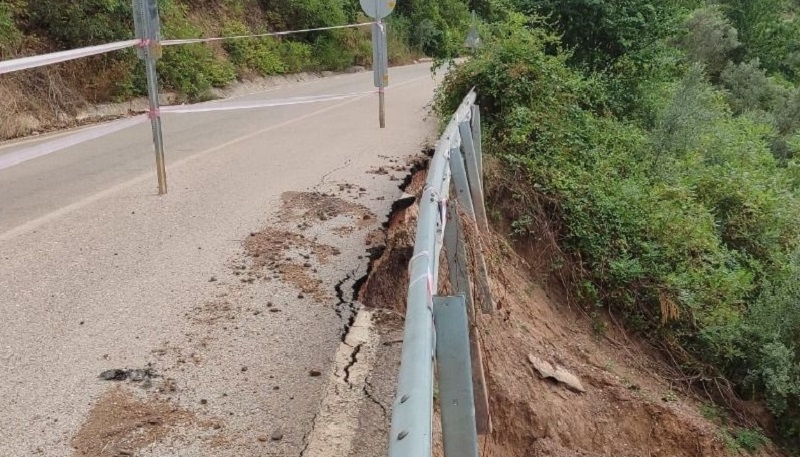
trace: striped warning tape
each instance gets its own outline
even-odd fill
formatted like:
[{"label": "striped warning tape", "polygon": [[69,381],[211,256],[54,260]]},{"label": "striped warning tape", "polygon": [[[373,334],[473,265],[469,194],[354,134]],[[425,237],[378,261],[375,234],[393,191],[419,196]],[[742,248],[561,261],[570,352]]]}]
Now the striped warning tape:
[{"label": "striped warning tape", "polygon": [[255,38],[282,36],[294,34],[322,31],[371,26],[375,22],[368,22],[366,23],[350,24],[346,25],[322,27],[288,31],[275,32],[260,34],[208,38],[186,39],[179,39],[165,40],[161,41],[161,46],[168,46],[188,44],[203,43],[227,40]]},{"label": "striped warning tape", "polygon": [[90,56],[97,55],[132,47],[137,46],[141,40],[136,39],[65,51],[4,61],[0,61],[0,74],[4,74],[59,63]]},{"label": "striped warning tape", "polygon": [[84,143],[129,128],[160,114],[185,114],[274,107],[326,102],[358,97],[375,93],[375,91],[360,92],[311,96],[244,102],[238,101],[211,103],[195,105],[179,105],[162,107],[158,110],[126,119],[92,127],[78,132],[47,141],[0,156],[0,171],[24,162]]},{"label": "striped warning tape", "polygon": [[[63,51],[35,56],[26,57],[4,61],[0,61],[0,75],[59,63],[133,47],[147,47],[153,43],[149,40],[133,39],[118,42]],[[229,40],[278,36],[321,31],[371,26],[373,22],[305,29],[258,34],[222,37],[187,39],[164,40],[159,43],[163,46],[168,46]]]},{"label": "striped warning tape", "polygon": [[92,127],[70,135],[47,141],[0,156],[0,171],[33,159],[47,155],[55,152],[123,130],[138,124],[147,120],[147,115],[139,115],[131,118]]},{"label": "striped warning tape", "polygon": [[299,97],[254,101],[237,101],[210,103],[197,105],[166,106],[161,108],[161,113],[166,113],[183,114],[222,111],[249,109],[296,105],[340,100],[362,96],[377,93],[374,91],[366,91],[349,93]]}]

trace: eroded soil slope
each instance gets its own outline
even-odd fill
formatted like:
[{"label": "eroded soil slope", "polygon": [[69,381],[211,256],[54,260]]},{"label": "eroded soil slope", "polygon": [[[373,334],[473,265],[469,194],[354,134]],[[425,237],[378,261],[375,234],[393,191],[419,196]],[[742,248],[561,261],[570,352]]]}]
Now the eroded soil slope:
[{"label": "eroded soil slope", "polygon": [[[784,455],[768,444],[751,451],[743,449],[735,440],[736,428],[721,410],[671,381],[667,365],[660,354],[627,333],[607,316],[591,317],[580,307],[570,304],[559,286],[549,284],[549,273],[535,246],[512,245],[497,231],[481,238],[490,272],[494,297],[500,309],[493,314],[477,314],[477,323],[485,360],[494,432],[481,441],[482,457],[564,457],[568,456],[669,457],[750,455],[777,456]],[[407,261],[412,253],[417,207],[413,205],[393,213],[386,231],[386,246],[381,257],[374,262],[372,272],[360,295],[366,305],[403,313],[405,309],[405,285]],[[562,383],[543,378],[530,361],[532,357],[550,364],[576,377],[585,391],[581,392]],[[406,193],[420,194],[425,170],[410,178]],[[439,295],[448,294],[447,271],[443,267]]]}]

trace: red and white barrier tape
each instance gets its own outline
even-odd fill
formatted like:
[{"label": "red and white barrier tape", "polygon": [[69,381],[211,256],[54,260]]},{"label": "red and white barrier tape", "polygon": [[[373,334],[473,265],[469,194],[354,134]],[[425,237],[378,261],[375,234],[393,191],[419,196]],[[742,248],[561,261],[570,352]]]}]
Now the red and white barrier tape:
[{"label": "red and white barrier tape", "polygon": [[86,57],[101,54],[132,47],[139,45],[142,40],[136,39],[101,45],[59,52],[4,61],[0,61],[0,74],[4,74],[54,64]]},{"label": "red and white barrier tape", "polygon": [[181,114],[250,109],[296,105],[348,99],[375,93],[375,91],[367,91],[351,93],[298,97],[283,99],[244,102],[238,101],[189,105],[165,106],[135,117],[89,128],[70,135],[47,141],[0,156],[0,170],[6,169],[24,162],[56,152],[133,126],[166,113]]},{"label": "red and white barrier tape", "polygon": [[375,91],[366,91],[364,92],[312,96],[256,101],[234,101],[228,102],[210,103],[198,105],[189,105],[167,106],[161,108],[161,113],[170,113],[181,114],[237,110],[296,105],[341,100],[375,93]]},{"label": "red and white barrier tape", "polygon": [[147,120],[147,115],[139,115],[134,117],[105,124],[89,128],[80,132],[48,141],[46,140],[42,143],[6,154],[0,155],[0,171],[30,160],[43,156],[92,140],[97,139],[106,135],[129,128]]},{"label": "red and white barrier tape", "polygon": [[367,26],[371,26],[374,22],[351,24],[345,25],[324,27],[287,31],[258,34],[235,36],[207,38],[187,39],[179,39],[165,40],[161,41],[161,46],[169,46],[187,44],[203,43],[227,40],[257,38],[288,35],[302,33],[331,30],[350,28],[355,28]]},{"label": "red and white barrier tape", "polygon": [[[59,63],[137,46],[146,47],[153,43],[149,40],[133,39],[124,41],[64,51],[4,61],[0,61],[0,75]],[[159,42],[163,46],[168,46],[186,44],[212,42],[226,40],[280,36],[302,33],[369,26],[374,23],[351,24],[339,26],[333,26],[259,34],[237,36],[193,39],[182,39],[166,40]]]}]

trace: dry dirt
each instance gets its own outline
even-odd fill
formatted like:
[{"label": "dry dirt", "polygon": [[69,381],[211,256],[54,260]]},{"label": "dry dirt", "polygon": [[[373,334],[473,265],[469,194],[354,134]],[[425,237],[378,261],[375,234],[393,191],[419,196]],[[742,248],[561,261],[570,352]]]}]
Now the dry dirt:
[{"label": "dry dirt", "polygon": [[322,286],[322,281],[314,276],[318,266],[328,264],[331,258],[340,254],[339,250],[331,246],[319,243],[299,234],[273,228],[267,228],[260,232],[251,234],[244,244],[246,254],[252,259],[249,272],[245,263],[234,265],[234,274],[241,277],[241,282],[251,282],[257,279],[269,280],[274,279],[280,279],[294,286],[304,294],[309,294],[321,301],[329,295]]},{"label": "dry dirt", "polygon": [[[705,419],[701,411],[706,407],[693,395],[672,384],[663,374],[664,362],[659,355],[609,321],[591,320],[581,309],[565,304],[557,286],[543,286],[545,279],[532,273],[533,269],[500,236],[484,242],[491,246],[489,260],[495,298],[501,309],[492,315],[478,315],[478,326],[484,348],[492,414],[495,432],[483,442],[483,455],[500,457],[563,456],[675,457],[737,455],[740,451],[732,447],[730,438],[720,425]],[[563,368],[578,378],[587,391],[583,394],[550,379],[543,379],[529,361],[530,355]],[[765,447],[757,455],[781,455],[777,450]],[[723,413],[717,421],[724,421]]]},{"label": "dry dirt", "polygon": [[72,444],[74,448],[73,457],[89,456],[94,457],[111,457],[135,455],[136,451],[163,440],[174,428],[187,424],[195,419],[193,413],[180,409],[169,401],[157,398],[151,399],[138,399],[132,391],[120,386],[115,386],[106,392],[94,405],[86,421],[72,440]]},{"label": "dry dirt", "polygon": [[359,301],[370,308],[391,310],[401,313],[405,313],[408,282],[408,264],[413,254],[416,221],[418,216],[418,207],[416,200],[424,186],[427,173],[428,160],[424,158],[417,158],[409,163],[412,172],[401,187],[407,197],[395,203],[389,218],[379,236],[374,233],[369,236],[380,240],[375,248],[380,251],[380,255],[375,258],[371,266],[371,271],[359,294]]},{"label": "dry dirt", "polygon": [[[300,221],[304,224],[309,224],[315,221],[326,221],[342,215],[352,218],[361,226],[369,225],[376,217],[371,211],[362,205],[346,201],[336,196],[317,192],[287,192],[282,195],[283,205],[280,215],[282,219],[292,221]],[[340,191],[351,193],[356,189],[359,195],[366,195],[366,189],[346,184],[339,184]]]}]

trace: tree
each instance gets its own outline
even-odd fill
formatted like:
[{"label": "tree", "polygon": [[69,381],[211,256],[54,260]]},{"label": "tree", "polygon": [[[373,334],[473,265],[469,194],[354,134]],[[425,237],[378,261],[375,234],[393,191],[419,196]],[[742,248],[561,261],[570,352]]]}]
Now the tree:
[{"label": "tree", "polygon": [[671,35],[676,31],[679,23],[679,12],[685,2],[674,0],[664,1],[636,0],[512,0],[516,8],[527,14],[540,14],[550,18],[557,29],[563,33],[563,43],[573,50],[573,61],[595,70],[607,69],[620,57],[652,46],[661,39]]},{"label": "tree", "polygon": [[738,39],[738,32],[719,7],[707,7],[694,11],[685,24],[687,33],[682,40],[682,46],[691,61],[703,64],[708,72],[713,77],[718,77],[726,66],[733,51],[739,48],[741,44]]}]

